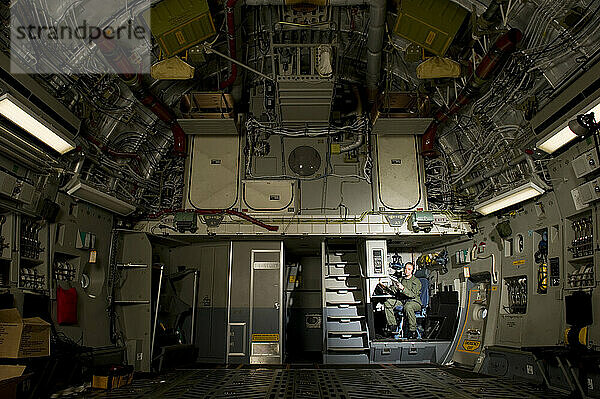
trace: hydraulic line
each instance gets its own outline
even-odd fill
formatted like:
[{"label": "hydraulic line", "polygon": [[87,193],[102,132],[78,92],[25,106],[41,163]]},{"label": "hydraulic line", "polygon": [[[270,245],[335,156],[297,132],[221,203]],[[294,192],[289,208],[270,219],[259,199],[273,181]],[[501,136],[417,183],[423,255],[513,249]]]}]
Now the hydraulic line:
[{"label": "hydraulic line", "polygon": [[228,209],[206,209],[176,210],[166,209],[168,210],[163,210],[155,214],[149,215],[148,218],[152,219],[156,219],[164,215],[172,214],[182,212],[194,213],[200,215],[213,215],[226,214],[238,217],[258,226],[263,228],[269,231],[278,231],[280,226],[274,226],[266,224],[255,218],[245,213],[234,210]]},{"label": "hydraulic line", "polygon": [[437,156],[434,146],[436,135],[438,130],[451,116],[460,112],[476,98],[481,95],[483,86],[494,77],[515,50],[523,36],[520,30],[516,29],[512,29],[498,38],[479,65],[464,88],[447,110],[441,110],[438,112],[422,138],[422,155],[431,158]]},{"label": "hydraulic line", "polygon": [[[121,79],[128,85],[134,95],[141,103],[155,114],[158,118],[169,126],[173,135],[174,141],[173,151],[175,155],[184,157],[187,154],[185,149],[186,141],[185,133],[175,118],[174,114],[158,99],[147,89],[143,83],[141,74],[124,73],[120,75]],[[121,48],[116,45],[113,40],[107,40],[102,36],[95,42],[103,55],[112,65],[116,71],[130,71],[134,70],[133,66]]]}]

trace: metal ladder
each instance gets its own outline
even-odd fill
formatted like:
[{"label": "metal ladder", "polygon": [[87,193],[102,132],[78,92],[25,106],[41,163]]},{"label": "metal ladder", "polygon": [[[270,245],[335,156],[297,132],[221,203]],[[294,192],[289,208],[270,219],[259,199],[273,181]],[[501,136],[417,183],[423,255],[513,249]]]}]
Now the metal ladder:
[{"label": "metal ladder", "polygon": [[323,360],[324,364],[369,364],[369,340],[366,316],[363,274],[361,270],[356,244],[340,244],[324,241],[322,245],[323,275],[322,293],[324,314],[323,313],[324,323],[323,335],[324,343]]}]

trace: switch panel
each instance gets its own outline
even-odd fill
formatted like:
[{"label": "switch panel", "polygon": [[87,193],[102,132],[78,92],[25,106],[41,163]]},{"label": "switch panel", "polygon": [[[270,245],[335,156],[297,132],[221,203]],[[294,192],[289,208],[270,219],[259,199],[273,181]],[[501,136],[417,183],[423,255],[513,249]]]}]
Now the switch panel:
[{"label": "switch panel", "polygon": [[588,204],[599,199],[600,199],[600,179],[597,178],[578,187],[577,189],[579,193],[579,197],[582,203],[587,205]]},{"label": "switch panel", "polygon": [[367,277],[386,277],[387,255],[387,244],[385,240],[367,240],[366,243],[367,265]]},{"label": "switch panel", "polygon": [[572,165],[575,174],[577,178],[583,177],[591,173],[596,171],[600,165],[598,158],[598,154],[596,149],[594,148],[579,156],[573,160]]}]

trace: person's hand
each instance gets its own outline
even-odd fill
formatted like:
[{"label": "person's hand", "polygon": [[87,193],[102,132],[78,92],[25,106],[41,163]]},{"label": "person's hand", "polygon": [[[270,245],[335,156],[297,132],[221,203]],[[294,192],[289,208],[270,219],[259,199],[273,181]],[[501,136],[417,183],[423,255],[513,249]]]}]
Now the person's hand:
[{"label": "person's hand", "polygon": [[402,290],[404,290],[404,285],[403,287],[402,283],[398,282],[398,287]]}]

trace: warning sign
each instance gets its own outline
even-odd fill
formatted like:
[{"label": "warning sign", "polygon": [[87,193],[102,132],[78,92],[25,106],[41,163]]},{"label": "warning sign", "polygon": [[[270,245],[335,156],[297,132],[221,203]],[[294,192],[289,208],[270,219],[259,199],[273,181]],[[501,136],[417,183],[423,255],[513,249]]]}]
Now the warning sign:
[{"label": "warning sign", "polygon": [[481,343],[480,341],[474,340],[464,340],[462,345],[465,350],[472,352],[476,351],[480,347]]},{"label": "warning sign", "polygon": [[279,341],[279,334],[252,334],[252,341],[255,342],[275,342]]},{"label": "warning sign", "polygon": [[525,264],[525,259],[521,259],[519,260],[513,261],[513,265],[518,266]]}]

